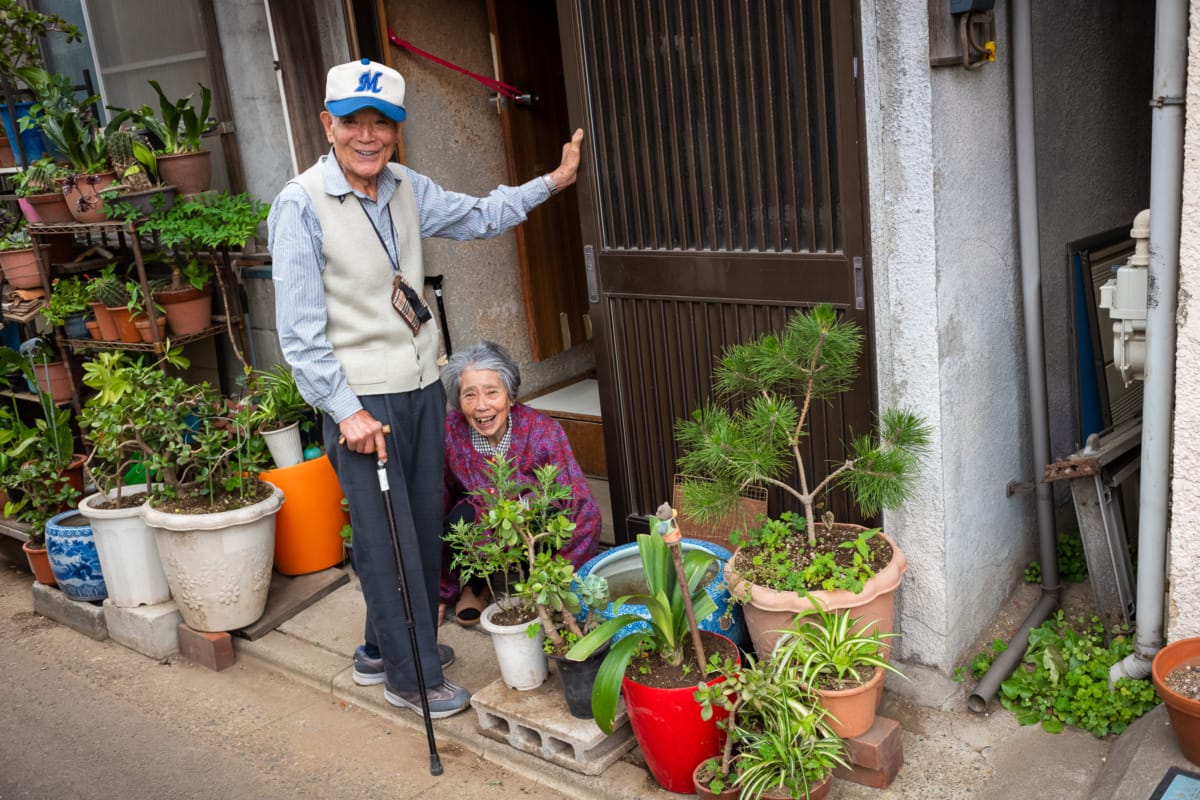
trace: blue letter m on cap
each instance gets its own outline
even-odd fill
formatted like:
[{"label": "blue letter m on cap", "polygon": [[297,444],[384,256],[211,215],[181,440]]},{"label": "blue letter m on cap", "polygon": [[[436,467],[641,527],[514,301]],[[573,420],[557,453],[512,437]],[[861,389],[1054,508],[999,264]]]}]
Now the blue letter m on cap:
[{"label": "blue letter m on cap", "polygon": [[355,91],[360,92],[368,91],[372,93],[381,93],[381,88],[378,83],[382,73],[379,71],[373,72],[366,71],[361,74],[358,85]]}]

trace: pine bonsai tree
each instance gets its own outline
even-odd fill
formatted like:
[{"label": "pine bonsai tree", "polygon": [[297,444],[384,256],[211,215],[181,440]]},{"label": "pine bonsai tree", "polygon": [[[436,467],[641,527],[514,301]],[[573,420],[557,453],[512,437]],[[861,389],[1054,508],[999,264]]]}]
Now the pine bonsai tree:
[{"label": "pine bonsai tree", "polygon": [[[675,435],[684,452],[679,461],[681,471],[700,480],[686,480],[682,489],[690,514],[701,520],[717,518],[733,509],[745,488],[759,484],[778,487],[797,499],[804,509],[809,546],[817,546],[814,508],[819,497],[834,486],[846,487],[864,516],[874,516],[880,509],[895,507],[910,497],[918,461],[929,445],[930,433],[925,421],[909,410],[886,410],[881,413],[877,433],[855,436],[845,462],[834,465],[821,481],[811,486],[801,450],[814,402],[827,401],[848,390],[855,380],[862,343],[861,328],[851,320],[839,318],[832,306],[821,305],[792,317],[783,333],[726,348],[713,379],[715,392],[729,407],[710,406],[694,412],[692,420],[678,420]],[[793,468],[798,476],[795,486],[789,481]]]}]

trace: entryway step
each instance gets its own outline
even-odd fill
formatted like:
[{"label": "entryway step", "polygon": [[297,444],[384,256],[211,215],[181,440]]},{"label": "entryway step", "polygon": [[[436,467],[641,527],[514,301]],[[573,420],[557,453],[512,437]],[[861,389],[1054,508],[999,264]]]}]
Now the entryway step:
[{"label": "entryway step", "polygon": [[512,690],[499,678],[472,695],[471,704],[477,714],[481,732],[488,737],[504,742],[521,751],[533,754],[564,768],[587,775],[598,775],[633,747],[635,742],[622,701],[619,705],[612,736],[605,735],[592,720],[579,719],[570,715],[556,675],[552,673],[549,679],[539,688],[529,691]]}]

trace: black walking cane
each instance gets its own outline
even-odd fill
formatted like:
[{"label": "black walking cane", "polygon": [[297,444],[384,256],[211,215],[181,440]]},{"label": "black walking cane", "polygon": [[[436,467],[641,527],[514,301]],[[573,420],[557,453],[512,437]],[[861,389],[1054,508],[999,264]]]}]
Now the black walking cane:
[{"label": "black walking cane", "polygon": [[412,603],[407,581],[402,550],[399,540],[397,527],[390,499],[390,491],[384,461],[377,462],[377,476],[386,511],[390,535],[399,581],[399,590],[403,601],[405,620],[408,631],[410,644],[413,656],[426,733],[430,754],[430,771],[432,776],[441,776],[443,770],[436,747],[428,698],[423,673]]}]

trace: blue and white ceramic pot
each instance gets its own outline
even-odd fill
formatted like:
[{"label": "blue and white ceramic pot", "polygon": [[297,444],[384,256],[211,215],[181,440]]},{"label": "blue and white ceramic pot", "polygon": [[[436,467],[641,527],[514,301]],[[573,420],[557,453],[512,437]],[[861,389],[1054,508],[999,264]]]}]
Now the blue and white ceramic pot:
[{"label": "blue and white ceramic pot", "polygon": [[61,513],[51,518],[46,525],[46,546],[50,564],[59,588],[72,600],[91,602],[103,601],[108,595],[91,527],[86,517],[73,509]]},{"label": "blue and white ceramic pot", "polygon": [[[711,576],[706,583],[705,590],[715,603],[717,609],[698,623],[701,629],[730,638],[742,648],[749,644],[740,606],[732,601],[724,576],[725,565],[732,553],[721,546],[705,540],[684,538],[681,543],[684,550],[703,549],[718,558],[711,570]],[[608,580],[610,597],[618,598],[624,595],[646,592],[640,557],[636,541],[602,552],[585,563],[578,571],[578,579],[582,580],[592,574],[600,575]],[[608,606],[598,612],[605,621],[621,614],[632,614],[649,619],[649,610],[643,604],[626,604],[616,609],[610,601]],[[613,638],[614,642],[637,630],[648,628],[648,623],[635,622],[622,628]]]}]

